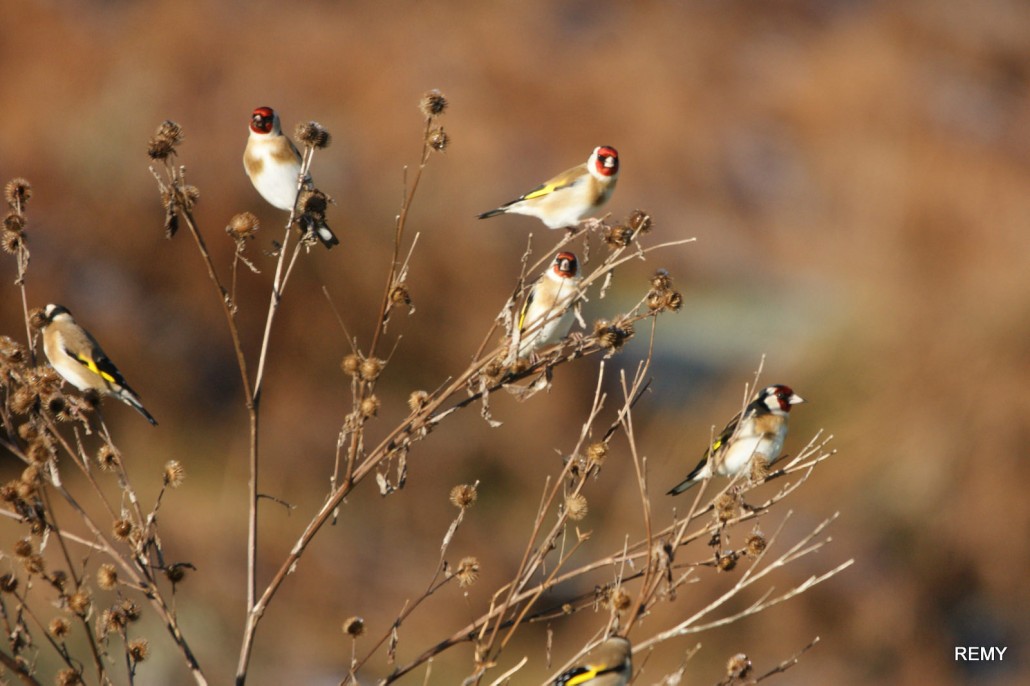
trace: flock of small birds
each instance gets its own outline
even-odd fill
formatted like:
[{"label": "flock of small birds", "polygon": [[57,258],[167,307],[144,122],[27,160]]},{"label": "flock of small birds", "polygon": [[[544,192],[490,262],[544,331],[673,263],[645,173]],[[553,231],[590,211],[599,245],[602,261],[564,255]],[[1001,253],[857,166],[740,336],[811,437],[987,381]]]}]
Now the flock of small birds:
[{"label": "flock of small birds", "polygon": [[[805,401],[787,385],[772,385],[760,390],[746,407],[729,421],[685,479],[667,492],[674,496],[715,475],[734,477],[747,472],[757,459],[769,467],[780,457],[786,437],[791,406]],[[615,148],[605,145],[596,147],[585,163],[564,171],[513,200],[477,216],[482,219],[504,214],[522,214],[540,219],[550,229],[572,228],[581,220],[596,213],[611,197],[619,177],[619,157]],[[92,335],[74,320],[68,308],[50,303],[43,310],[43,341],[46,357],[61,377],[78,389],[114,397],[132,407],[156,427],[157,422]],[[513,337],[511,358],[523,358],[567,335],[574,319],[572,309],[580,279],[578,258],[574,253],[562,250],[530,288],[522,306]],[[310,176],[301,178],[302,156],[292,141],[282,131],[279,116],[271,107],[258,107],[252,113],[243,161],[245,170],[258,193],[273,207],[293,212],[300,188],[314,188]],[[631,644],[626,638],[613,635],[585,655],[580,664],[561,674],[553,683],[557,686],[625,686],[632,675]],[[340,242],[323,218],[300,228],[316,237],[328,250]]]}]

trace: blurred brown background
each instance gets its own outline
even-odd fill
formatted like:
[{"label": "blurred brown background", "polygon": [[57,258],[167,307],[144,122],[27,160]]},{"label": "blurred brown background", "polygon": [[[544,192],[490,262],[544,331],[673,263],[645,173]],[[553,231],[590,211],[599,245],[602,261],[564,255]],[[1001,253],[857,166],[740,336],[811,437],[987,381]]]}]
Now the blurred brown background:
[{"label": "blurred brown background", "polygon": [[[422,124],[415,105],[425,89],[440,88],[452,104],[443,122],[454,143],[431,161],[409,223],[421,235],[409,279],[418,312],[390,324],[403,337],[385,377],[374,437],[407,413],[403,400],[463,369],[513,285],[528,231],[542,252],[557,238],[527,217],[473,218],[610,143],[622,153],[622,177],[609,209],[617,218],[640,206],[656,217],[656,240],[696,236],[698,241],[620,271],[612,294],[587,306],[588,321],[632,305],[655,267],[668,267],[686,296],[683,311],[660,321],[654,391],[638,406],[637,429],[654,493],[661,494],[691,467],[713,426],[727,421],[764,353],[764,382],[788,382],[811,402],[794,413],[789,452],[825,427],[839,452],[792,501],[791,537],[840,510],[830,547],[775,577],[779,590],[854,556],[856,565],[814,591],[735,626],[663,646],[636,683],[653,683],[700,639],[684,683],[715,684],[730,654],[746,651],[762,673],[819,635],[823,640],[778,684],[1006,684],[1030,682],[1030,507],[1027,458],[1030,315],[1030,96],[1030,4],[794,0],[780,3],[423,2],[209,3],[4,2],[0,24],[0,177],[31,180],[29,304],[63,303],[94,331],[162,424],[153,430],[129,409],[108,401],[105,412],[144,497],[154,497],[165,460],[181,459],[190,477],[163,509],[164,540],[173,554],[198,566],[178,596],[185,629],[213,683],[226,683],[234,670],[243,616],[247,424],[229,338],[202,264],[187,234],[167,242],[145,142],[164,118],[186,128],[180,159],[202,194],[198,215],[224,275],[233,249],[222,230],[232,213],[252,209],[265,226],[251,250],[264,274],[242,275],[241,324],[252,356],[260,339],[273,261],[262,255],[285,218],[261,201],[240,168],[249,114],[259,104],[279,109],[286,129],[313,118],[333,132],[333,145],[315,158],[314,178],[339,203],[329,214],[343,247],[311,252],[290,284],[275,332],[263,414],[264,490],[298,506],[293,513],[264,504],[261,579],[268,578],[324,495],[350,387],[337,366],[348,346],[320,289],[327,286],[352,333],[366,346],[385,275],[404,165],[417,162]],[[560,466],[556,451],[571,448],[588,409],[598,363],[591,359],[558,370],[554,390],[523,405],[499,396],[492,407],[504,426],[490,431],[474,411],[449,422],[412,453],[408,488],[383,501],[367,482],[344,507],[339,525],[324,530],[263,621],[251,674],[252,684],[335,683],[344,675],[351,648],[338,629],[345,616],[363,615],[372,638],[428,583],[452,509],[446,494],[455,483],[481,480],[480,498],[447,557],[479,556],[484,574],[465,599],[450,587],[402,627],[399,657],[402,663],[483,611],[493,588],[517,566],[545,477]],[[599,532],[583,554],[601,556],[642,530],[628,455],[618,449],[588,493],[592,508],[584,526]],[[185,674],[158,626],[146,630],[156,657],[141,672],[144,683],[184,683]],[[24,337],[13,258],[3,258],[0,333]],[[558,665],[605,619],[604,613],[554,625]],[[471,650],[462,646],[435,664],[431,683],[454,683],[470,669]],[[956,663],[954,647],[1008,646],[1004,662]],[[637,628],[645,637],[704,603],[687,593],[664,615]],[[544,631],[534,627],[504,655],[509,664],[544,649]],[[609,366],[632,368],[646,349],[641,336]],[[657,517],[686,503],[655,495]],[[0,541],[6,549],[21,531],[4,519]],[[534,684],[548,672],[534,665],[515,681]],[[389,668],[378,660],[361,677],[369,683]],[[4,458],[5,480],[19,468]]]}]

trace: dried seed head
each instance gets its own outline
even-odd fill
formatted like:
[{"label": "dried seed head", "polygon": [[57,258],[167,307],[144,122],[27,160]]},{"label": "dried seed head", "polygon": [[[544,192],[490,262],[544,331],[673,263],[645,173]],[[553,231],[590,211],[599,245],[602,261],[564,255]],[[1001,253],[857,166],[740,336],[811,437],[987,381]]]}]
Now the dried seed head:
[{"label": "dried seed head", "polygon": [[100,566],[97,573],[97,579],[99,587],[104,590],[112,590],[117,585],[118,577],[116,569],[113,564],[105,563]]},{"label": "dried seed head", "polygon": [[182,195],[183,203],[187,209],[192,209],[195,204],[199,200],[200,194],[199,188],[195,186],[187,184],[182,187]]},{"label": "dried seed head", "polygon": [[79,672],[72,668],[66,668],[57,673],[55,680],[56,686],[80,686],[84,683]]},{"label": "dried seed head", "polygon": [[16,254],[23,245],[23,234],[19,232],[4,230],[0,236],[0,249],[9,254]]},{"label": "dried seed head", "polygon": [[359,355],[353,353],[344,357],[341,363],[341,369],[346,374],[353,377],[359,374],[362,361]]},{"label": "dried seed head", "polygon": [[590,465],[598,467],[602,466],[608,454],[608,444],[602,440],[589,445],[587,449],[587,457]]},{"label": "dried seed head", "polygon": [[260,226],[258,218],[252,212],[242,212],[233,216],[226,228],[226,233],[237,238],[247,238],[251,237],[259,230]]},{"label": "dried seed head", "polygon": [[26,442],[34,442],[39,436],[38,430],[35,425],[30,422],[27,422],[20,425],[17,430],[19,437]]},{"label": "dried seed head", "polygon": [[615,351],[620,349],[634,334],[634,330],[632,324],[625,322],[610,322],[606,320],[598,320],[594,325],[594,335],[597,339],[600,346],[607,350]]},{"label": "dried seed head", "polygon": [[373,381],[377,379],[381,372],[385,363],[377,358],[371,357],[362,361],[359,370],[361,378],[366,381]]},{"label": "dried seed head", "polygon": [[718,566],[721,571],[730,571],[736,567],[738,556],[736,552],[732,550],[729,550],[720,555],[717,556],[717,562]]},{"label": "dried seed head", "polygon": [[588,513],[588,503],[586,497],[581,494],[574,494],[566,498],[565,504],[569,519],[573,521],[580,521],[585,518]]},{"label": "dried seed head", "polygon": [[169,566],[165,571],[166,578],[174,584],[183,581],[186,575],[186,566],[179,564]]},{"label": "dried seed head", "polygon": [[357,616],[353,616],[348,618],[343,622],[342,627],[343,633],[353,638],[357,638],[364,634],[365,630],[365,620],[361,617]]},{"label": "dried seed head", "polygon": [[505,365],[503,359],[499,357],[491,360],[483,367],[482,373],[488,380],[495,381],[503,375],[505,371]]},{"label": "dried seed head", "polygon": [[63,396],[57,395],[47,398],[46,407],[49,412],[56,417],[64,414],[67,407],[67,402]]},{"label": "dried seed head", "polygon": [[91,599],[89,595],[86,591],[80,590],[68,596],[67,603],[68,607],[72,612],[81,617],[85,617],[89,610],[91,603]]},{"label": "dried seed head", "polygon": [[611,598],[611,603],[615,610],[622,611],[628,609],[632,601],[631,596],[620,587],[615,590],[615,591]]},{"label": "dried seed head", "polygon": [[748,537],[745,542],[745,549],[748,556],[752,558],[756,558],[763,553],[767,546],[767,542],[762,532],[756,529]]},{"label": "dried seed head", "polygon": [[678,311],[682,308],[683,302],[683,297],[680,291],[670,291],[665,294],[664,308],[674,311]]},{"label": "dried seed head", "polygon": [[455,573],[460,587],[466,588],[475,583],[478,578],[480,567],[478,559],[470,556],[462,559],[459,563]]},{"label": "dried seed head", "polygon": [[25,179],[20,177],[11,180],[4,186],[4,198],[12,209],[20,210],[24,210],[26,204],[31,197],[32,193],[31,184]]},{"label": "dried seed head", "polygon": [[7,502],[13,502],[18,499],[17,486],[19,482],[17,481],[11,481],[0,486],[0,500]]},{"label": "dried seed head", "polygon": [[163,160],[176,153],[175,149],[182,141],[184,137],[183,132],[180,126],[171,120],[165,120],[158,128],[155,134],[150,140],[148,144],[148,154],[152,160]]},{"label": "dried seed head", "polygon": [[318,149],[323,149],[329,146],[331,139],[331,135],[322,125],[315,121],[310,121],[306,123],[298,124],[295,130],[295,136],[300,142],[306,146]]},{"label": "dried seed head", "polygon": [[727,663],[726,672],[727,677],[731,679],[740,679],[745,678],[752,672],[752,665],[750,660],[746,654],[740,653],[730,658]]},{"label": "dried seed head", "polygon": [[38,399],[38,395],[34,389],[29,386],[19,386],[10,397],[9,403],[12,411],[16,414],[26,414],[36,407]]},{"label": "dried seed head", "polygon": [[70,624],[64,617],[55,617],[49,624],[48,631],[50,635],[59,640],[64,639],[70,631]]},{"label": "dried seed head", "polygon": [[20,539],[13,545],[13,551],[17,557],[26,558],[32,555],[34,551],[31,542],[25,539]]},{"label": "dried seed head", "polygon": [[319,218],[324,218],[330,199],[326,194],[315,188],[310,188],[302,191],[299,199],[298,206],[301,212]]},{"label": "dried seed head", "polygon": [[451,502],[454,506],[463,510],[472,506],[478,500],[478,493],[476,485],[466,484],[460,484],[452,488],[449,497]]},{"label": "dried seed head", "polygon": [[173,488],[178,488],[183,482],[186,476],[184,468],[180,462],[176,460],[169,460],[164,467],[164,484]]},{"label": "dried seed head", "polygon": [[41,330],[46,323],[46,318],[42,308],[35,308],[29,311],[29,322],[33,329],[37,330]]},{"label": "dried seed head", "polygon": [[648,233],[653,227],[651,216],[646,212],[636,208],[630,215],[628,221],[629,227],[635,232],[642,234]]},{"label": "dried seed head", "polygon": [[403,305],[410,307],[412,303],[411,295],[407,288],[404,284],[398,284],[391,289],[390,296],[391,303],[397,306]]},{"label": "dried seed head", "polygon": [[115,538],[121,541],[127,541],[131,535],[134,527],[131,522],[125,519],[119,519],[114,522],[113,527],[113,534]]},{"label": "dried seed head", "polygon": [[20,478],[23,483],[32,484],[36,484],[40,482],[40,467],[34,463],[26,467],[23,471]]},{"label": "dried seed head", "polygon": [[445,113],[448,103],[444,95],[436,88],[425,93],[419,105],[420,110],[427,118],[439,116]]},{"label": "dried seed head", "polygon": [[120,457],[112,446],[108,444],[104,444],[98,449],[96,461],[101,470],[108,471],[117,467],[120,463]]},{"label": "dried seed head", "polygon": [[664,269],[658,269],[652,277],[650,282],[652,289],[659,292],[663,292],[672,287],[672,280],[668,270]]},{"label": "dried seed head", "polygon": [[16,489],[18,497],[23,500],[28,500],[34,496],[36,492],[36,484],[28,483],[19,480],[17,483]]},{"label": "dried seed head", "polygon": [[380,408],[380,402],[377,396],[371,395],[362,400],[360,404],[360,411],[363,416],[367,418],[372,417],[377,415]]},{"label": "dried seed head", "polygon": [[6,573],[0,576],[0,592],[7,593],[13,593],[18,588],[18,579],[11,573]]},{"label": "dried seed head", "polygon": [[768,463],[757,456],[751,460],[749,475],[751,482],[755,483],[759,483],[765,480],[769,473]]},{"label": "dried seed head", "polygon": [[124,599],[119,607],[120,610],[124,615],[128,622],[134,622],[138,620],[140,616],[140,612],[139,608],[135,603],[135,602],[129,599]]},{"label": "dried seed head", "polygon": [[129,641],[127,648],[132,661],[137,663],[143,661],[147,658],[149,651],[149,645],[146,639],[139,638]]},{"label": "dried seed head", "polygon": [[425,406],[428,401],[429,395],[425,390],[415,390],[409,396],[408,405],[412,413],[418,412]]},{"label": "dried seed head", "polygon": [[634,233],[630,227],[620,224],[612,226],[606,226],[602,234],[602,239],[611,249],[615,249],[628,246],[632,240]]},{"label": "dried seed head", "polygon": [[715,503],[715,513],[720,522],[726,522],[732,519],[736,516],[738,508],[738,502],[736,497],[728,493],[724,493],[718,497]]},{"label": "dried seed head", "polygon": [[450,143],[450,137],[445,131],[443,127],[438,127],[429,132],[427,140],[430,147],[437,152],[444,152]]},{"label": "dried seed head", "polygon": [[662,293],[653,291],[648,294],[647,300],[647,304],[650,311],[658,311],[664,309],[665,305],[665,295]]},{"label": "dried seed head", "polygon": [[16,212],[11,212],[3,219],[3,227],[7,230],[16,233],[21,234],[24,230],[26,224],[26,220],[24,216]]}]

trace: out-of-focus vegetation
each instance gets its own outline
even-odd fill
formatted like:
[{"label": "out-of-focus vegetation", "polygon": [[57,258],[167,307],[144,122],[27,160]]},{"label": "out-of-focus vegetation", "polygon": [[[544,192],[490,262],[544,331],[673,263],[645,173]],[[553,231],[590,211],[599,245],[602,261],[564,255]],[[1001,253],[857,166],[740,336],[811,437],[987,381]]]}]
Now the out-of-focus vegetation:
[{"label": "out-of-focus vegetation", "polygon": [[[93,330],[162,424],[156,429],[110,401],[105,411],[140,489],[157,488],[165,461],[182,461],[189,479],[163,507],[165,545],[199,568],[179,590],[184,627],[213,683],[230,679],[242,624],[247,423],[228,334],[194,247],[182,236],[167,242],[144,144],[160,121],[173,118],[188,132],[181,161],[202,193],[197,211],[218,264],[229,265],[234,245],[220,233],[232,214],[251,209],[266,227],[255,243],[267,250],[284,218],[260,199],[241,170],[248,115],[258,104],[277,107],[286,127],[313,118],[333,132],[333,145],[314,160],[317,183],[336,200],[328,215],[343,245],[307,256],[275,325],[263,410],[263,481],[271,495],[298,506],[298,515],[263,505],[263,562],[278,562],[313,509],[310,484],[328,478],[350,387],[338,364],[349,348],[320,289],[324,283],[352,334],[366,344],[383,283],[406,164],[416,163],[421,140],[413,104],[429,86],[443,89],[452,104],[445,123],[453,143],[425,177],[409,223],[421,235],[408,279],[417,313],[390,322],[403,337],[382,384],[380,422],[389,427],[406,414],[409,391],[433,388],[465,366],[517,278],[527,232],[551,241],[540,223],[526,217],[473,218],[580,160],[598,143],[617,146],[623,163],[619,187],[607,209],[617,216],[646,207],[663,239],[697,236],[698,242],[619,275],[609,296],[630,306],[655,266],[668,268],[685,294],[683,311],[662,320],[652,391],[638,405],[637,436],[659,494],[693,466],[712,430],[738,409],[743,386],[766,353],[764,381],[789,383],[811,402],[793,415],[788,452],[825,427],[839,452],[796,496],[791,527],[809,528],[828,511],[840,510],[833,548],[857,563],[831,582],[747,621],[702,635],[686,683],[715,683],[734,652],[771,666],[819,635],[823,639],[788,676],[793,684],[1015,683],[1028,680],[1030,501],[1021,493],[1028,478],[1030,279],[1026,233],[1030,207],[1030,6],[1007,2],[596,3],[378,3],[370,1],[284,8],[281,3],[22,3],[5,7],[0,25],[1,177],[32,180],[30,306],[62,302]],[[499,542],[525,539],[544,479],[590,408],[596,362],[561,368],[551,392],[521,405],[503,396],[493,401],[494,430],[472,412],[423,442],[410,460],[404,492],[384,500],[370,487],[349,498],[341,524],[322,533],[264,621],[282,627],[259,638],[250,683],[321,683],[340,675],[350,649],[338,627],[347,616],[397,610],[428,581],[422,560],[433,560],[453,510],[446,496],[453,485],[482,480],[479,505],[454,547],[479,558],[484,589],[506,578],[522,550]],[[591,505],[594,528],[638,514],[630,463],[610,460]],[[241,329],[249,355],[257,353],[273,260],[255,258],[263,276],[241,275]],[[451,597],[405,625],[409,637],[468,622],[470,606]],[[19,338],[24,329],[18,291],[10,286],[0,302],[0,333]],[[955,663],[957,645],[1009,646],[1003,663]],[[544,631],[519,643],[522,651],[542,650]],[[687,505],[655,495],[659,512]],[[647,340],[638,336],[624,354],[641,356]],[[555,645],[581,645],[555,626]],[[0,520],[0,536],[19,537],[15,524]],[[3,261],[0,275],[15,280],[13,260]],[[818,557],[797,575],[824,570]]]}]

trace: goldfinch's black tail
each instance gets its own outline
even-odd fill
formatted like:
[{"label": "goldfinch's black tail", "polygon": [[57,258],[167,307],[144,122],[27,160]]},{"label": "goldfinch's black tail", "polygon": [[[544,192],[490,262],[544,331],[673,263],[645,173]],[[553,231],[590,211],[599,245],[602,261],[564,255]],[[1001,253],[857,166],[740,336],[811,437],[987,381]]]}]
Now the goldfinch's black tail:
[{"label": "goldfinch's black tail", "polygon": [[113,395],[137,411],[149,421],[150,425],[157,426],[158,422],[146,409],[142,404],[137,395],[130,389],[126,387],[122,387]]},{"label": "goldfinch's black tail", "polygon": [[506,213],[505,207],[500,207],[478,215],[477,218],[482,219],[491,217]]}]

